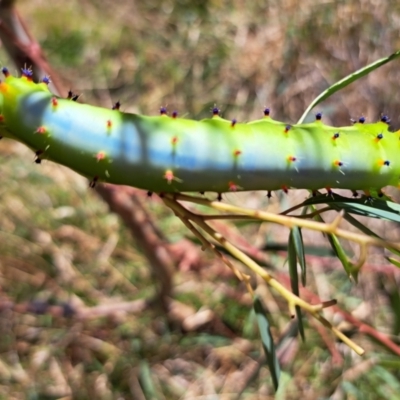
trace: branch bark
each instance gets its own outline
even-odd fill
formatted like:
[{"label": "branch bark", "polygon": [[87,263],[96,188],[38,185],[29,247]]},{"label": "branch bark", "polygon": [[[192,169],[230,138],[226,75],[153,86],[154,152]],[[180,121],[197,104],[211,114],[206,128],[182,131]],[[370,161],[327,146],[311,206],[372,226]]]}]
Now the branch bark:
[{"label": "branch bark", "polygon": [[[110,210],[118,214],[129,228],[133,237],[142,249],[148,259],[153,271],[154,278],[158,285],[159,303],[166,312],[168,308],[167,303],[171,294],[174,269],[174,253],[168,250],[167,242],[153,222],[150,214],[140,199],[143,192],[113,185],[97,185],[96,190],[103,200],[108,203]],[[15,0],[0,1],[0,39],[17,68],[31,65],[36,82],[45,75],[50,75],[52,82],[51,90],[56,94],[61,95],[66,93],[68,89],[68,82],[64,82],[58,74],[50,66],[39,44],[30,33],[28,28],[14,6]]]}]

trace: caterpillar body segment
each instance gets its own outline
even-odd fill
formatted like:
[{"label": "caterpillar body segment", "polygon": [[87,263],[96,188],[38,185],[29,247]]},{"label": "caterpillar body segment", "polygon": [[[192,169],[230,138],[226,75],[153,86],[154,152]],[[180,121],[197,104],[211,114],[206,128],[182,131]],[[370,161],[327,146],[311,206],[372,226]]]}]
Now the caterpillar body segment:
[{"label": "caterpillar body segment", "polygon": [[315,122],[302,125],[290,125],[271,119],[268,114],[260,120],[244,123],[222,119],[216,112],[212,118],[199,121],[178,118],[175,113],[172,117],[165,114],[150,117],[120,112],[118,107],[106,109],[78,103],[69,99],[58,98],[49,91],[45,82],[35,84],[27,75],[17,78],[8,74],[0,86],[2,111],[0,125],[2,135],[11,137],[27,145],[43,158],[66,166],[87,177],[93,182],[101,181],[138,187],[153,192],[200,192],[211,191],[220,193],[239,190],[275,190],[289,188],[303,188],[313,190],[322,188],[378,191],[387,185],[398,186],[400,174],[400,147],[399,132],[390,132],[387,120],[366,124],[361,121],[350,126],[338,128],[324,125],[319,114]]}]

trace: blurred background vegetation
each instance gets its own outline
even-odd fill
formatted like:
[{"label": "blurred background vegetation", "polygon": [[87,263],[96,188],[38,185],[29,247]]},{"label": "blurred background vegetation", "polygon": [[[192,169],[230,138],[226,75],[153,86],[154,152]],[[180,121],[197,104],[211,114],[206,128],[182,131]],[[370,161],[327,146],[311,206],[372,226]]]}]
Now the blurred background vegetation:
[{"label": "blurred background vegetation", "polygon": [[[149,302],[157,294],[157,273],[140,241],[135,241],[126,225],[88,185],[86,180],[60,166],[45,162],[38,167],[30,150],[5,139],[0,144],[1,179],[0,200],[0,399],[274,399],[274,391],[261,347],[250,296],[229,270],[209,254],[202,254],[191,235],[162,203],[137,190],[131,193],[147,213],[142,224],[153,218],[159,236],[165,239],[164,250],[173,254],[173,283],[166,309]],[[15,4],[23,20],[67,88],[81,94],[82,102],[110,107],[119,99],[124,111],[156,115],[161,105],[194,119],[208,117],[215,103],[225,117],[246,121],[261,117],[264,106],[271,106],[273,117],[294,124],[312,99],[331,84],[359,68],[400,49],[400,3],[396,1],[268,1],[176,0],[172,1],[20,0]],[[400,345],[400,314],[399,271],[386,262],[383,251],[373,251],[356,284],[350,281],[320,234],[305,234],[309,275],[307,290],[323,299],[338,298],[338,307],[327,310],[325,315],[367,350],[365,357],[358,357],[312,320],[305,320],[306,342],[297,339],[295,322],[291,321],[285,303],[266,289],[262,298],[269,312],[283,375],[276,399],[398,399],[400,391],[400,358],[377,337],[371,339],[366,326],[383,333],[396,345]],[[350,125],[350,119],[363,115],[372,122],[383,113],[390,115],[394,130],[400,128],[400,64],[396,60],[334,95],[319,108],[327,124]],[[269,224],[228,223],[215,225],[285,282],[288,230]],[[266,201],[265,193],[227,194],[225,201],[277,212],[306,198],[306,192],[298,191]],[[399,235],[397,225],[373,222],[369,226],[395,240]],[[1,64],[14,68],[3,47],[0,53]],[[348,253],[357,255],[357,248],[345,243]],[[355,320],[349,323],[342,311],[346,310]]]}]

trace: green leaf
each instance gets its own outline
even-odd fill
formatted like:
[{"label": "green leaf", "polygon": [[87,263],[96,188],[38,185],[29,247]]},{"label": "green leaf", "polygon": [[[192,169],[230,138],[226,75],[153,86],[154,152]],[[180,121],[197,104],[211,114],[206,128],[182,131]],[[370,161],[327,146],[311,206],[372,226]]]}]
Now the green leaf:
[{"label": "green leaf", "polygon": [[363,395],[359,388],[352,383],[348,381],[342,381],[341,384],[341,386],[346,395],[349,395],[344,398],[348,399],[349,398],[354,399],[361,400]]},{"label": "green leaf", "polygon": [[266,361],[268,365],[271,375],[272,380],[274,385],[275,391],[277,390],[279,385],[280,369],[279,363],[277,357],[269,322],[266,316],[266,312],[259,298],[256,297],[253,305],[256,315],[260,333],[264,351],[266,356]]},{"label": "green leaf", "polygon": [[387,260],[392,264],[398,268],[400,268],[400,260],[395,259],[391,257],[386,257]]},{"label": "green leaf", "polygon": [[377,364],[383,367],[388,369],[390,368],[398,370],[400,370],[400,358],[396,355],[390,356],[392,355],[384,355],[382,358],[378,359]]},{"label": "green leaf", "polygon": [[298,122],[299,124],[303,123],[308,114],[315,106],[335,93],[340,90],[357,80],[373,71],[383,65],[393,60],[394,60],[400,56],[400,50],[389,56],[376,61],[368,65],[349,75],[332,85],[324,91],[312,101],[305,111],[301,117]]},{"label": "green leaf", "polygon": [[[304,250],[305,254],[310,255],[321,257],[331,257],[335,255],[330,248],[319,245],[305,245]],[[260,250],[268,252],[287,252],[287,244],[279,243],[275,243],[269,240],[266,244],[260,247]],[[260,265],[266,265],[264,264],[260,263]]]},{"label": "green leaf", "polygon": [[151,371],[148,362],[144,360],[142,360],[139,364],[139,377],[140,383],[144,393],[145,393],[146,399],[153,400],[154,398],[154,400],[158,398],[153,380],[151,375]]},{"label": "green leaf", "polygon": [[[360,230],[360,231],[369,236],[378,238],[379,239],[384,240],[383,238],[371,230],[355,218],[348,214],[344,214],[344,219]],[[394,248],[390,247],[385,248],[398,256],[400,256],[400,251]]]},{"label": "green leaf", "polygon": [[[348,276],[352,276],[356,283],[358,278],[358,269],[354,268],[353,263],[349,259],[345,251],[339,241],[336,235],[332,234],[328,234],[327,237],[330,244],[335,254],[341,262]],[[323,219],[320,215],[316,215],[314,220],[325,223]]]},{"label": "green leaf", "polygon": [[[337,211],[345,210],[344,219],[368,236],[375,237],[382,240],[385,240],[351,215],[352,214],[393,221],[398,222],[400,215],[400,205],[391,201],[373,198],[374,199],[353,199],[341,196],[337,194],[333,194],[328,196],[324,195],[309,198],[304,202],[289,210],[291,212],[285,212],[286,215],[290,215],[294,210],[302,207],[305,205],[312,208],[313,212],[317,209],[313,205],[320,204],[327,204],[329,209]],[[400,257],[400,251],[389,246],[386,249]],[[323,222],[322,216],[318,218],[314,217],[318,221]]]},{"label": "green leaf", "polygon": [[302,285],[305,286],[306,284],[306,270],[305,251],[302,234],[301,228],[296,227],[292,229],[291,233],[293,236],[293,240],[296,253],[298,262],[299,262],[301,268],[302,274],[301,279],[302,277]]},{"label": "green leaf", "polygon": [[[301,268],[304,269],[304,281],[305,279],[305,263],[303,243],[300,229],[297,226],[291,229],[289,238],[288,249],[288,256],[289,272],[292,291],[295,295],[299,296],[299,287],[297,267],[297,261],[300,257],[304,263],[304,267]],[[298,322],[299,332],[304,342],[305,339],[304,328],[303,326],[302,315],[300,307],[296,306],[295,309]]]},{"label": "green leaf", "polygon": [[[336,211],[345,210],[346,212],[343,218],[346,220],[366,235],[383,240],[386,240],[371,230],[355,218],[349,214],[352,214],[393,221],[394,222],[400,222],[400,205],[391,201],[373,198],[374,199],[353,199],[344,197],[337,194],[333,194],[329,196],[323,195],[307,199],[303,204],[299,205],[299,208],[304,205],[327,204],[331,209]],[[388,250],[397,255],[400,256],[400,251],[391,247],[387,247]]]},{"label": "green leaf", "polygon": [[[397,395],[393,396],[388,397],[393,399],[398,398],[398,394],[400,390],[400,384],[398,378],[384,368],[378,365],[374,365],[373,370],[374,374],[384,383],[386,383],[386,385],[379,385],[380,387],[381,395],[388,395],[387,391],[388,387],[392,393]],[[384,394],[385,390],[386,390],[386,393]]]},{"label": "green leaf", "polygon": [[333,194],[328,196],[324,195],[309,198],[300,205],[302,206],[307,205],[326,204],[334,210],[344,210],[348,213],[380,219],[383,219],[395,222],[400,222],[400,205],[390,201],[373,198],[369,198],[353,199],[341,196],[337,194]]},{"label": "green leaf", "polygon": [[331,245],[337,256],[341,262],[348,276],[352,276],[356,283],[357,283],[358,279],[358,269],[354,268],[354,264],[350,261],[347,255],[339,241],[336,235],[332,234],[328,236],[328,239]]}]

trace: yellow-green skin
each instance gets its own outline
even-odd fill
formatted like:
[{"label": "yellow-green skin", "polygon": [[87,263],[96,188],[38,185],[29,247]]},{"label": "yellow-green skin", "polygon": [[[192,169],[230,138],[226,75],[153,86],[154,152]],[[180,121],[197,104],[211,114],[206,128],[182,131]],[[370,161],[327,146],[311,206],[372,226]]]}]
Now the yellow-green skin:
[{"label": "yellow-green skin", "polygon": [[221,193],[230,191],[302,188],[313,190],[324,188],[340,188],[354,190],[378,190],[389,185],[398,186],[400,174],[400,147],[399,132],[390,132],[386,122],[368,124],[356,123],[352,126],[336,128],[329,126],[318,120],[309,124],[288,126],[269,117],[248,123],[236,123],[219,117],[198,121],[170,117],[166,115],[148,117],[80,104],[70,100],[57,98],[52,95],[44,83],[36,84],[26,77],[16,78],[9,75],[0,85],[2,97],[3,134],[24,143],[35,151],[40,158],[48,159],[68,167],[92,180],[132,186],[156,192],[172,192],[211,191]]}]

